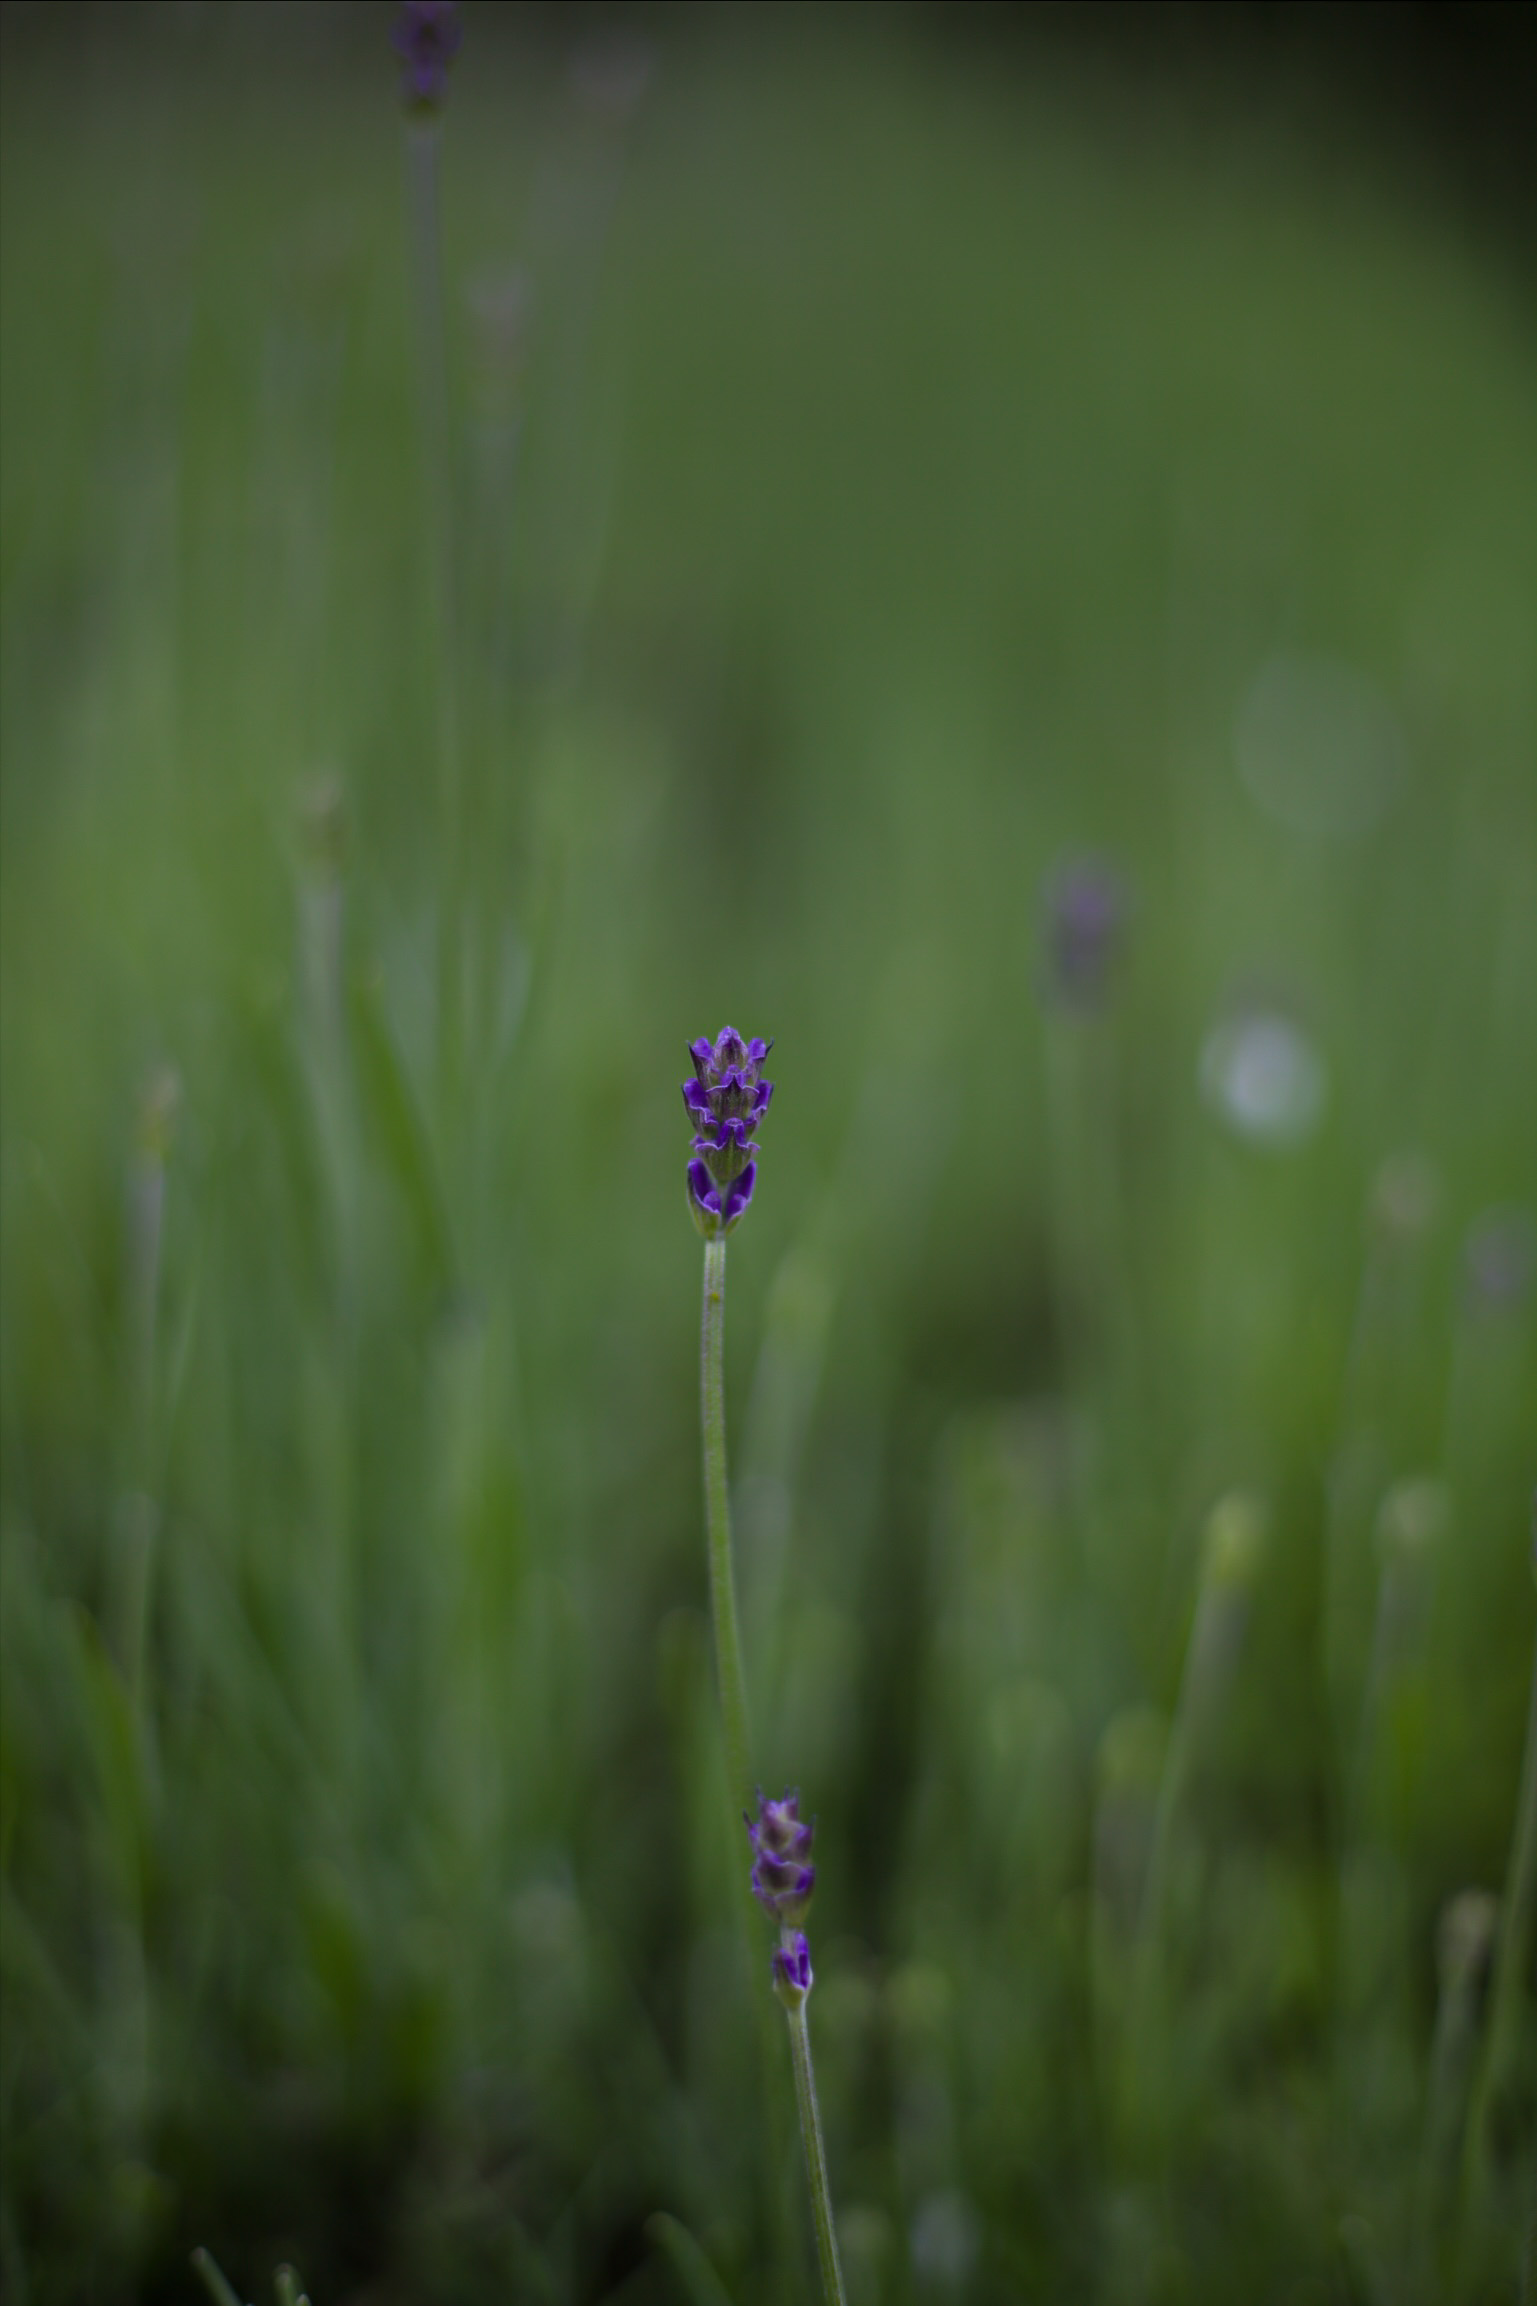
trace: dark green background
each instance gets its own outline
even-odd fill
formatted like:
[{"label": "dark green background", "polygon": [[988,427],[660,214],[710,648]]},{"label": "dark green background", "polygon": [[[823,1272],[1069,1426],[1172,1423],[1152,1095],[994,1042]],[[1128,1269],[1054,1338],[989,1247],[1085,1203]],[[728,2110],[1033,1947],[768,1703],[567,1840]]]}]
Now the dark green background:
[{"label": "dark green background", "polygon": [[[1504,2067],[1437,2057],[1436,1915],[1456,1892],[1506,1883],[1532,1669],[1533,1294],[1469,1291],[1468,1228],[1533,1200],[1537,1147],[1537,372],[1511,10],[1099,11],[657,10],[651,83],[626,117],[592,93],[601,12],[468,10],[442,140],[461,845],[446,845],[401,123],[384,9],[6,10],[3,229],[3,1668],[4,2288],[17,2300],[190,2299],[198,2242],[254,2297],[291,2256],[319,2306],[355,2300],[795,2298],[812,2276],[777,2014],[741,1948],[710,1682],[696,1420],[697,1245],[682,1204],[684,1042],[725,1022],[778,1037],[757,1202],[731,1247],[727,1383],[760,1769],[820,1815],[812,2027],[855,2299],[1515,2300],[1532,2110]],[[1236,767],[1246,702],[1272,667],[1370,699],[1401,769],[1369,823],[1258,806]],[[1257,1010],[1285,1016],[1325,1068],[1322,1114],[1294,1145],[1249,1142],[1201,1086],[1211,1031]],[[1079,1015],[1043,999],[1042,879],[1084,850],[1113,858],[1133,902],[1105,1007]],[[1193,1642],[1207,1518],[1239,1490],[1264,1551]],[[514,262],[532,276],[519,362],[475,318]],[[1383,1162],[1426,1162],[1424,1207],[1383,1216]],[[1426,1547],[1394,1539],[1414,1479],[1438,1482]],[[1162,1783],[1159,1926],[1133,1944]],[[1507,2056],[1531,2052],[1530,1977]]]}]

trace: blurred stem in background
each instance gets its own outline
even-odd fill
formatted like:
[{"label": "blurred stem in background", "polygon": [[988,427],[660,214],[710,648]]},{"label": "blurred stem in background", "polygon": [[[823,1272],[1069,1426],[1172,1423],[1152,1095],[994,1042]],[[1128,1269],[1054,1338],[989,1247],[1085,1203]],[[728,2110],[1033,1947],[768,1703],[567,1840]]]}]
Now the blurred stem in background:
[{"label": "blurred stem in background", "polygon": [[1236,1490],[1218,1501],[1207,1520],[1196,1609],[1159,1783],[1134,1948],[1126,2042],[1124,2107],[1130,2115],[1133,2135],[1156,2135],[1159,2127],[1159,2078],[1169,2061],[1163,2036],[1170,1975],[1171,1931],[1176,1915],[1177,1836],[1190,1779],[1236,1674],[1268,1542],[1268,1514],[1261,1498]]},{"label": "blurred stem in background", "polygon": [[[239,2298],[214,2257],[205,2247],[200,2247],[191,2254],[191,2264],[216,2306],[240,2306]],[[276,2306],[310,2306],[310,2301],[293,2267],[285,2264],[276,2269],[273,2279]]]},{"label": "blurred stem in background", "polygon": [[1141,1959],[1156,1960],[1166,1924],[1175,1828],[1191,1768],[1202,1739],[1235,1674],[1245,1636],[1253,1593],[1266,1554],[1268,1517],[1263,1502],[1247,1492],[1231,1492],[1214,1505],[1207,1522],[1196,1611],[1181,1677],[1170,1742],[1161,1777],[1139,1932]]},{"label": "blurred stem in background", "polygon": [[1418,1933],[1410,1863],[1416,1814],[1423,1799],[1431,1634],[1453,1501],[1444,1483],[1419,1476],[1395,1483],[1382,1501],[1376,1524],[1377,1592],[1355,1747],[1348,1763],[1337,1871],[1334,2036],[1338,2154],[1353,2184],[1379,2207],[1378,2241],[1398,2280],[1413,2279],[1407,2260],[1413,2226],[1416,2136],[1422,2129],[1423,2074],[1413,2026]]},{"label": "blurred stem in background", "polygon": [[[1120,873],[1104,857],[1084,856],[1057,867],[1044,889],[1042,979],[1044,1002],[1046,1116],[1051,1162],[1050,1230],[1063,1391],[1078,1412],[1078,1507],[1085,1579],[1096,1599],[1128,1632],[1134,1649],[1150,1617],[1160,1563],[1147,1512],[1146,1449],[1131,1236],[1118,1143],[1120,1083],[1112,1001],[1130,914],[1130,895]],[[1134,1585],[1126,1576],[1128,1559],[1144,1573]]]},{"label": "blurred stem in background", "polygon": [[124,1490],[118,1505],[116,1627],[118,1657],[129,1689],[139,1737],[146,1736],[145,1683],[159,1514],[160,1465],[159,1340],[168,1160],[181,1099],[181,1080],[173,1067],[156,1066],[141,1089],[128,1187],[127,1230],[128,1293],[126,1353],[127,1432],[124,1444]]},{"label": "blurred stem in background", "polygon": [[1346,1804],[1359,1741],[1363,1688],[1373,1609],[1373,1521],[1388,1484],[1407,1470],[1402,1457],[1416,1445],[1415,1356],[1424,1359],[1422,1335],[1426,1243],[1439,1200],[1436,1173],[1421,1155],[1402,1152],[1379,1166],[1368,1199],[1365,1249],[1342,1390],[1338,1434],[1329,1470],[1326,1517],[1323,1613],[1324,1663],[1331,1710],[1338,1781]]},{"label": "blurred stem in background", "polygon": [[406,134],[413,259],[413,302],[420,410],[424,513],[431,598],[432,677],[435,695],[439,825],[439,889],[437,987],[439,1087],[447,1107],[457,1092],[461,1062],[462,882],[462,766],[457,674],[453,555],[453,479],[448,406],[446,336],[441,247],[440,202],[441,127],[436,111],[409,118]]},{"label": "blurred stem in background", "polygon": [[312,1103],[335,1250],[334,1312],[343,1338],[356,1318],[357,1194],[355,1130],[346,1009],[346,860],[348,824],[346,798],[339,778],[326,775],[301,797],[299,830],[301,854],[297,895],[300,997],[299,1037]]},{"label": "blurred stem in background", "polygon": [[1437,1931],[1438,1996],[1411,2239],[1410,2296],[1426,2306],[1448,2295],[1458,2180],[1480,2045],[1490,1962],[1499,1922],[1498,1901],[1486,1891],[1471,1889],[1458,1893],[1442,1910]]},{"label": "blurred stem in background", "polygon": [[[1522,2227],[1522,2300],[1537,2296],[1537,2033],[1537,1666],[1535,1662],[1513,1841],[1499,1917],[1486,2040],[1469,2127],[1464,2234],[1464,2284],[1488,2253],[1490,2234]],[[1537,1526],[1533,1526],[1534,1573],[1537,1569]]]}]

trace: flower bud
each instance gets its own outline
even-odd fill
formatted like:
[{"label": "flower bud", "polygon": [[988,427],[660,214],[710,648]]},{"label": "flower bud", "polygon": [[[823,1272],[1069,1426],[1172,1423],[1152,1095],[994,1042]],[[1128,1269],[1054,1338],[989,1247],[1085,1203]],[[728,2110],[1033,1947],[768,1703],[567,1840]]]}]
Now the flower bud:
[{"label": "flower bud", "polygon": [[808,1942],[804,1934],[796,1932],[791,1940],[774,1951],[771,1968],[774,1991],[787,2011],[794,2012],[802,2007],[814,1982]]}]

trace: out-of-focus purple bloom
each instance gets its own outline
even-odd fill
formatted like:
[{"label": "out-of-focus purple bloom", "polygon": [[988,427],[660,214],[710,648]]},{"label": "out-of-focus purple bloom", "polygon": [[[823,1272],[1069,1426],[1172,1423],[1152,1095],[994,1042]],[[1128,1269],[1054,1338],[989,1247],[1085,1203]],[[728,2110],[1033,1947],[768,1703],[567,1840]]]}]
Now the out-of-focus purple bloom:
[{"label": "out-of-focus purple bloom", "polygon": [[1488,1211],[1470,1230],[1466,1245],[1467,1290],[1475,1306],[1492,1311],[1514,1308],[1530,1293],[1537,1270],[1537,1227],[1529,1210],[1516,1206]]},{"label": "out-of-focus purple bloom", "polygon": [[799,1819],[799,1793],[787,1793],[780,1801],[772,1801],[758,1792],[758,1816],[744,1818],[755,1855],[751,1879],[752,1890],[768,1914],[783,1927],[796,1926],[803,1919],[815,1888],[815,1867],[809,1862],[815,1824]]},{"label": "out-of-focus purple bloom", "polygon": [[1049,876],[1045,888],[1044,938],[1047,994],[1068,1007],[1093,1008],[1102,1002],[1121,944],[1130,902],[1123,879],[1107,861],[1090,855],[1060,866]]},{"label": "out-of-focus purple bloom", "polygon": [[747,1041],[728,1026],[713,1044],[704,1037],[689,1046],[696,1072],[681,1088],[685,1107],[696,1128],[687,1175],[689,1205],[698,1230],[707,1238],[729,1232],[749,1206],[755,1186],[757,1145],[750,1132],[768,1109],[774,1087],[759,1071],[773,1044],[757,1038]]},{"label": "out-of-focus purple bloom", "polygon": [[402,92],[407,105],[419,110],[433,110],[443,101],[448,67],[463,38],[457,0],[403,0],[391,37],[403,63]]},{"label": "out-of-focus purple bloom", "polygon": [[788,2011],[794,2011],[802,2006],[814,1983],[809,1946],[804,1934],[796,1932],[788,1943],[776,1948],[772,1958],[772,1980],[776,1994]]}]

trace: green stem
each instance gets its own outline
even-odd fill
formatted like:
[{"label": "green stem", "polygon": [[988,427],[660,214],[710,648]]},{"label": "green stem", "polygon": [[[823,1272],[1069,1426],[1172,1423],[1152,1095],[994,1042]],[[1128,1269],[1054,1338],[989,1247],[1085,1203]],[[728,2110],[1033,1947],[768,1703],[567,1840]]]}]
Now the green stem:
[{"label": "green stem", "polygon": [[844,2292],[832,2213],[831,2198],[817,2102],[805,2003],[797,2009],[787,2010],[797,2101],[811,2196],[819,2263],[827,2306],[844,2306]]},{"label": "green stem", "polygon": [[718,1237],[705,1241],[701,1349],[701,1399],[705,1496],[713,1633],[732,1807],[747,1801],[751,1790],[748,1764],[749,1742],[744,1672],[733,1575],[725,1429],[723,1351],[726,1242]]}]

